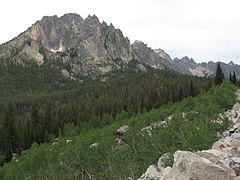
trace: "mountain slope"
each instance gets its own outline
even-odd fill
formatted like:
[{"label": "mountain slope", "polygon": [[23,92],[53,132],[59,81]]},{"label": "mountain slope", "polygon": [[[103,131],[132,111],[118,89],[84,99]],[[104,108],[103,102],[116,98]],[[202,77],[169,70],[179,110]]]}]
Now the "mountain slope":
[{"label": "mountain slope", "polygon": [[[18,157],[12,162],[4,165],[0,170],[1,178],[5,180],[12,179],[80,179],[125,179],[130,176],[135,179],[141,176],[141,174],[146,169],[148,164],[156,163],[159,157],[166,152],[174,153],[177,149],[188,150],[200,150],[209,148],[213,142],[217,139],[216,131],[222,132],[228,125],[227,121],[220,125],[215,121],[219,116],[219,114],[232,106],[235,102],[235,95],[236,87],[225,81],[222,86],[215,87],[208,92],[194,98],[188,98],[179,103],[168,105],[143,114],[139,114],[129,119],[123,114],[119,114],[117,122],[110,126],[107,126],[101,129],[94,129],[88,130],[85,128],[79,128],[69,125],[65,126],[63,137],[53,140],[51,144],[32,145],[32,148],[23,155]],[[122,144],[117,145],[115,141],[119,133],[115,131],[122,125],[128,125],[129,129],[125,131],[124,136],[120,135],[123,141]],[[156,127],[151,130],[151,136],[142,129],[150,125]],[[166,125],[158,127],[154,124],[161,122]]]},{"label": "mountain slope", "polygon": [[132,51],[134,59],[135,59],[150,66],[158,69],[162,69],[169,68],[175,70],[177,70],[177,68],[173,63],[169,55],[167,54],[163,51],[157,50],[155,51],[148,47],[147,46],[147,45],[140,41],[135,41],[131,46]]}]

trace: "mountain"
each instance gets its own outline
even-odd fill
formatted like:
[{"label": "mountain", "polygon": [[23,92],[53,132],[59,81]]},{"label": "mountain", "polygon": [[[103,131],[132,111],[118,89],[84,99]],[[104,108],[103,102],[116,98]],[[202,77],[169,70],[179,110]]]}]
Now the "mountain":
[{"label": "mountain", "polygon": [[172,67],[173,63],[168,59],[160,56],[141,42],[140,44],[136,42],[131,45],[127,37],[124,37],[122,32],[111,24],[108,26],[104,21],[101,23],[96,15],[88,16],[85,20],[78,14],[69,13],[71,14],[66,14],[61,17],[53,16],[46,16],[34,24],[24,32],[17,37],[1,45],[0,46],[0,61],[20,64],[24,64],[27,62],[34,62],[40,65],[44,64],[57,65],[66,77],[69,77],[74,80],[80,76],[92,76],[104,74],[111,71],[123,69],[131,61],[135,58],[141,62],[138,68],[143,69],[141,64],[145,63],[150,66],[162,69],[165,67]]},{"label": "mountain", "polygon": [[124,37],[122,33],[119,29],[115,29],[112,24],[108,25],[104,22],[100,23],[99,19],[95,15],[89,16],[84,20],[80,15],[74,14],[66,14],[59,18],[56,16],[46,16],[34,24],[24,32],[12,40],[0,46],[0,59],[3,61],[9,61],[19,63],[23,63],[26,61],[33,61],[40,64],[58,61],[69,66],[73,74],[87,75],[92,74],[101,74],[115,69],[119,69],[121,64],[126,64],[133,59],[128,38]]},{"label": "mountain", "polygon": [[[181,59],[175,58],[173,61],[170,56],[161,49],[157,49],[153,50],[141,41],[136,41],[131,45],[128,38],[124,36],[121,30],[115,28],[112,24],[108,25],[104,22],[100,22],[97,16],[88,16],[85,20],[78,14],[69,13],[60,17],[54,16],[46,16],[15,38],[1,45],[0,46],[0,62],[9,62],[17,64],[26,64],[26,62],[33,62],[39,65],[48,64],[57,67],[64,76],[71,79],[77,79],[84,76],[89,76],[93,77],[126,68],[131,60],[137,60],[135,68],[138,70],[145,70],[141,64],[145,64],[158,69],[170,69],[187,74],[201,76],[210,76],[214,75],[216,67],[216,63],[212,62],[204,63],[197,63],[192,59],[190,59],[186,56]],[[239,66],[231,62],[228,64],[220,63],[227,78],[230,71],[235,71],[238,77],[240,77],[240,70]]]},{"label": "mountain", "polygon": [[147,47],[147,44],[146,44],[141,41],[137,40],[131,46],[133,57],[135,59],[152,67],[159,69],[163,69],[168,68],[176,70],[177,69],[173,63],[169,55],[167,54],[162,50],[158,49],[159,50],[154,50],[149,47]]},{"label": "mountain", "polygon": [[[196,63],[192,58],[190,60],[190,58],[186,56],[180,59],[177,58],[173,59],[173,63],[177,66],[180,71],[180,72],[191,75],[202,76],[210,76],[210,77],[215,75],[216,71],[217,64],[218,62],[212,62],[212,61],[200,63]],[[219,62],[223,71],[225,76],[225,78],[229,78],[230,70],[231,72],[235,71],[239,79],[240,77],[240,65],[236,64],[235,65],[232,61],[227,64],[222,62]]]}]

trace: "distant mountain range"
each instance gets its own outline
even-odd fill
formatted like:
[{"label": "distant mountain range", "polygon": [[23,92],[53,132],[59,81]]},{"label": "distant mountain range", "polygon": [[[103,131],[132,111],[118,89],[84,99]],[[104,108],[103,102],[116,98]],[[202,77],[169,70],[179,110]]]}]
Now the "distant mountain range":
[{"label": "distant mountain range", "polygon": [[[173,63],[179,68],[180,72],[187,74],[199,76],[210,76],[210,77],[215,75],[216,71],[217,64],[218,62],[214,62],[210,61],[208,62],[196,63],[191,57],[191,59],[186,56],[180,59],[177,58],[173,59]],[[232,61],[227,64],[222,62],[219,62],[223,71],[226,78],[229,78],[230,72],[231,70],[231,72],[235,71],[238,77],[240,78],[240,65],[236,64],[235,65]]]},{"label": "distant mountain range", "polygon": [[[203,76],[213,76],[216,69],[216,63],[212,62],[204,63],[197,63],[192,59],[185,57],[181,59],[176,58],[172,60],[169,55],[160,49],[153,50],[141,41],[135,41],[132,45],[127,37],[126,38],[120,30],[115,28],[112,24],[108,25],[104,22],[100,22],[97,16],[88,16],[85,20],[78,14],[69,13],[62,16],[60,18],[56,16],[46,16],[34,24],[24,32],[17,37],[1,45],[0,46],[0,61],[23,64],[27,62],[35,62],[40,65],[43,64],[48,64],[58,66],[65,76],[74,78],[80,76],[93,76],[124,68],[130,61],[135,60],[139,61],[139,70],[145,70],[140,65],[145,64],[158,69],[172,69],[179,72],[192,75]],[[240,77],[240,66],[231,62],[227,64],[221,62],[221,65],[226,77],[228,77],[230,71],[235,71],[238,77]]]}]

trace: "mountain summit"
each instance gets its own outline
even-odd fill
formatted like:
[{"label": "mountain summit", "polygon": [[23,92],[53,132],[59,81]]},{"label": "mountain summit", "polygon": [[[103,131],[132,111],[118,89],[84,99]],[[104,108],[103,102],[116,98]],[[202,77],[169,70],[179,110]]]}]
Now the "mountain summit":
[{"label": "mountain summit", "polygon": [[[170,56],[161,49],[157,49],[153,50],[141,41],[136,41],[131,45],[128,38],[124,36],[121,30],[115,28],[112,24],[108,25],[103,21],[101,23],[96,15],[89,16],[84,20],[79,14],[69,13],[60,17],[54,16],[45,16],[34,24],[24,32],[17,37],[1,45],[0,46],[0,62],[8,62],[20,64],[30,63],[34,62],[40,65],[44,64],[48,64],[56,66],[62,71],[65,76],[72,78],[83,76],[94,76],[121,69],[128,67],[129,62],[135,61],[139,70],[144,70],[140,64],[145,64],[154,68],[161,69],[171,69],[182,73],[200,76],[210,76],[214,75],[216,67],[216,63],[211,62],[198,64],[192,59],[185,57],[181,59],[175,58],[173,61]],[[240,76],[239,66],[232,63],[227,64],[221,63],[226,77],[229,75],[229,71],[235,71],[238,76]]]},{"label": "mountain summit", "polygon": [[18,63],[22,63],[25,61],[34,61],[40,64],[46,63],[46,61],[50,61],[59,60],[64,63],[68,63],[72,68],[75,73],[88,74],[95,71],[98,73],[104,73],[118,67],[117,64],[112,61],[114,59],[121,59],[121,63],[127,63],[133,59],[128,38],[124,37],[122,33],[119,29],[115,29],[112,24],[108,25],[104,22],[100,22],[97,16],[89,16],[84,20],[80,15],[74,14],[66,14],[61,17],[53,16],[46,16],[34,24],[28,29],[17,37],[10,41],[0,46],[0,60],[13,61]]}]

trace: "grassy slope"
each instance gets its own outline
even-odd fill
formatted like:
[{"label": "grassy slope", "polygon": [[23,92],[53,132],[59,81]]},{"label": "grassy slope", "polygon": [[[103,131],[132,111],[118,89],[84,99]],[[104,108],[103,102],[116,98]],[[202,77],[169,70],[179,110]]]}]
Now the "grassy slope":
[{"label": "grassy slope", "polygon": [[[145,170],[149,164],[155,163],[162,154],[168,152],[174,153],[177,149],[188,150],[200,150],[209,148],[216,139],[216,131],[225,129],[228,125],[227,120],[221,125],[210,122],[217,118],[219,113],[223,112],[235,103],[235,95],[236,87],[225,81],[222,86],[213,88],[206,93],[204,93],[194,98],[188,98],[178,103],[170,104],[143,114],[139,114],[129,119],[119,118],[119,121],[110,126],[105,127],[102,129],[97,129],[87,130],[78,134],[80,130],[70,125],[66,126],[65,135],[57,140],[59,144],[40,144],[42,145],[33,144],[31,148],[26,155],[18,157],[16,161],[6,164],[0,170],[0,179],[14,179],[18,180],[23,179],[65,179],[90,179],[89,176],[98,179],[125,179],[129,176],[136,178],[140,176]],[[143,136],[139,133],[141,128],[159,120],[163,120],[174,113],[173,117],[166,127],[153,130],[152,136]],[[113,134],[120,126],[125,124],[129,125],[130,129],[125,138],[127,145],[116,149],[114,139],[117,137]],[[89,145],[96,142],[101,144],[97,147],[89,149]],[[182,112],[187,112],[186,119],[182,119]],[[66,143],[66,139],[71,139],[73,142]]]}]

